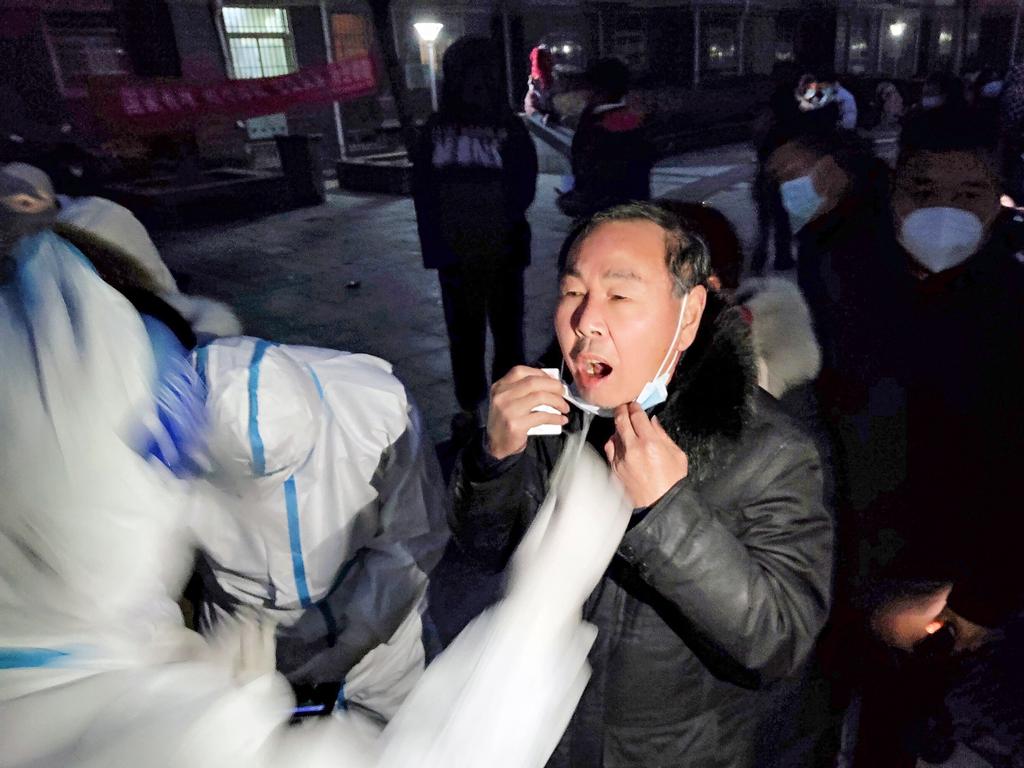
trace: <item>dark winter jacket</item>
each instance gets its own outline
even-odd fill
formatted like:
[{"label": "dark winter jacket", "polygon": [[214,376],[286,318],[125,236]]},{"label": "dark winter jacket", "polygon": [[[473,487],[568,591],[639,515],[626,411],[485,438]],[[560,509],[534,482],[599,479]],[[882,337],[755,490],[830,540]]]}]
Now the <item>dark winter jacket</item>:
[{"label": "dark winter jacket", "polygon": [[[763,716],[774,704],[774,682],[793,674],[807,655],[828,612],[833,528],[821,500],[821,471],[815,447],[758,387],[747,328],[737,309],[727,309],[711,297],[697,339],[684,357],[665,404],[654,412],[689,458],[689,475],[641,514],[624,538],[608,572],[584,607],[585,617],[600,629],[591,657],[594,673],[576,714],[550,764],[556,766],[734,767],[752,764]],[[531,438],[524,453],[497,463],[485,455],[482,442],[462,453],[453,478],[453,530],[458,543],[470,554],[495,568],[502,567],[536,512],[565,439],[560,437]],[[600,445],[611,435],[611,420],[596,419],[587,439]],[[567,429],[579,429],[577,413]]]},{"label": "dark winter jacket", "polygon": [[[841,477],[840,512],[849,514],[851,546],[872,559],[859,565],[864,577],[896,560],[902,570],[924,569],[937,576],[953,575],[961,568],[1004,567],[1001,541],[1017,541],[1024,532],[1017,515],[1006,515],[1015,463],[1024,451],[1020,383],[1024,374],[1024,262],[1024,224],[1005,213],[996,223],[985,246],[961,266],[920,281],[911,273],[911,260],[890,231],[862,219],[827,238],[824,231],[811,231],[826,248],[801,250],[801,269],[812,270],[820,290],[808,299],[821,340],[824,364],[821,382],[822,407],[837,442],[837,470]],[[944,564],[948,574],[935,573],[935,564]]]},{"label": "dark winter jacket", "polygon": [[505,119],[495,124],[468,124],[434,115],[423,127],[413,161],[413,195],[424,264],[428,268],[482,265],[527,266],[530,261],[530,228],[525,215],[534,198],[538,171],[538,160],[533,142],[521,120],[509,111]]},{"label": "dark winter jacket", "polygon": [[[1020,596],[1024,582],[1019,573],[1019,543],[1024,535],[1024,523],[1018,510],[1020,458],[1024,455],[1024,410],[1021,395],[1024,359],[1024,226],[1007,213],[997,222],[985,247],[960,267],[923,280],[909,280],[905,316],[894,321],[903,329],[904,353],[891,366],[902,379],[906,401],[908,495],[911,502],[886,520],[906,544],[905,558],[925,563],[943,558],[958,570],[950,604],[955,610],[978,623],[987,623],[986,614],[998,613]],[[964,588],[962,573],[977,584],[991,584],[1001,594],[977,595]],[[896,258],[910,259],[900,248]]]},{"label": "dark winter jacket", "polygon": [[634,200],[650,200],[650,175],[655,159],[654,149],[648,139],[643,116],[624,102],[620,104],[591,106],[586,108],[580,118],[571,146],[571,161],[575,188],[559,202],[564,213],[577,216],[590,214],[608,207]]}]

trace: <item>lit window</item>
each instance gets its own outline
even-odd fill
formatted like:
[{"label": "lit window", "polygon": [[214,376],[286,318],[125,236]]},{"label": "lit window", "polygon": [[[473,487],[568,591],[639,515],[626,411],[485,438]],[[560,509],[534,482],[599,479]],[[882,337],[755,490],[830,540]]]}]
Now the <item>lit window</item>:
[{"label": "lit window", "polygon": [[223,12],[224,27],[232,61],[234,77],[240,79],[271,77],[288,74],[297,70],[294,41],[287,11],[280,8],[254,8],[224,7]]},{"label": "lit window", "polygon": [[735,69],[737,65],[736,36],[733,27],[712,27],[705,29],[705,38],[707,42],[707,58],[706,65],[708,69],[720,71],[727,71]]},{"label": "lit window", "polygon": [[367,23],[361,16],[353,14],[334,14],[331,19],[335,60],[339,60],[369,55],[369,32]]}]

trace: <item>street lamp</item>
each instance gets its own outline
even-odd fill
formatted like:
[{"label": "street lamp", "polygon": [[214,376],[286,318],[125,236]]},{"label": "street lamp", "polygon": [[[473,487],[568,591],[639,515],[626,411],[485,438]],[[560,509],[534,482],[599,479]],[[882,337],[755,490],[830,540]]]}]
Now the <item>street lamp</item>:
[{"label": "street lamp", "polygon": [[906,31],[907,27],[907,23],[902,21],[893,22],[889,27],[889,32],[892,37],[898,39],[902,37]]},{"label": "street lamp", "polygon": [[435,44],[444,24],[433,22],[418,22],[413,25],[418,35],[422,41],[426,42],[428,46],[429,72],[432,108],[436,112],[438,108],[437,83],[436,70]]}]

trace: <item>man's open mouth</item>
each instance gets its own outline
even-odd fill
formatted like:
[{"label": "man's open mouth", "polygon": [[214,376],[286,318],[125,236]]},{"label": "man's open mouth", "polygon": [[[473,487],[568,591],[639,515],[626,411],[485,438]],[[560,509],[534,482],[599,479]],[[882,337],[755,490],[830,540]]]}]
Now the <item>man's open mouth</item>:
[{"label": "man's open mouth", "polygon": [[584,360],[580,360],[577,365],[577,374],[579,387],[587,388],[592,387],[608,377],[613,371],[613,367],[606,362],[594,359],[588,359]]}]

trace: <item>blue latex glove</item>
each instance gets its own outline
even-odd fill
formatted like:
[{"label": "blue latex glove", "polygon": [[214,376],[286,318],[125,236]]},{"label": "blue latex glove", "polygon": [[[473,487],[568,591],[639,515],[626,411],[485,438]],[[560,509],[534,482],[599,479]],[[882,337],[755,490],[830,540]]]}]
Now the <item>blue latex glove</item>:
[{"label": "blue latex glove", "polygon": [[189,361],[188,353],[172,332],[161,322],[144,314],[142,318],[151,342],[157,366],[157,382],[154,388],[159,424],[147,425],[147,434],[141,454],[155,458],[180,477],[196,476],[208,471],[207,439],[206,388]]}]

